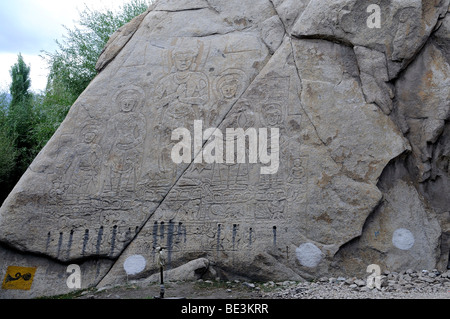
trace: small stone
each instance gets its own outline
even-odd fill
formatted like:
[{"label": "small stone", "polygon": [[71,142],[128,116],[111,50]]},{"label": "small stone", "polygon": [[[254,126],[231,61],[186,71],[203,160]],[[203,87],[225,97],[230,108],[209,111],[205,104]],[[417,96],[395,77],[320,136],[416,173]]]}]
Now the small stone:
[{"label": "small stone", "polygon": [[243,285],[247,287],[252,289],[256,287],[255,284],[246,282],[244,282]]},{"label": "small stone", "polygon": [[431,283],[435,282],[435,279],[433,278],[427,277],[421,276],[423,277],[419,277],[419,279],[425,282]]},{"label": "small stone", "polygon": [[347,278],[349,279],[345,280],[345,283],[349,285],[352,285],[354,282],[355,278]]},{"label": "small stone", "polygon": [[391,287],[394,289],[398,291],[401,291],[402,289],[402,285],[398,284],[395,284]]},{"label": "small stone", "polygon": [[295,290],[296,293],[299,294],[303,292],[308,290],[308,288],[304,287],[296,287]]},{"label": "small stone", "polygon": [[404,275],[406,276],[403,276],[403,279],[409,282],[413,279],[408,275]]},{"label": "small stone", "polygon": [[360,289],[361,292],[365,292],[370,291],[370,288],[366,286],[362,287]]},{"label": "small stone", "polygon": [[394,272],[393,272],[388,275],[388,279],[393,280],[398,280],[399,278],[399,274]]},{"label": "small stone", "polygon": [[110,286],[104,286],[106,287],[102,287],[97,290],[97,293],[99,293],[103,291],[107,290],[111,288]]},{"label": "small stone", "polygon": [[388,281],[387,276],[381,276],[380,280],[381,282],[381,287],[387,287],[388,285]]}]

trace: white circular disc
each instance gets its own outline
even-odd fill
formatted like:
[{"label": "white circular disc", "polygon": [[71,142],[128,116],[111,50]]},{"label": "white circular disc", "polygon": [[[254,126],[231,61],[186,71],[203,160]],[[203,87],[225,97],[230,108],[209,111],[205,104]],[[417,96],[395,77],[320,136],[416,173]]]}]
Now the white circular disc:
[{"label": "white circular disc", "polygon": [[299,261],[303,266],[311,268],[317,267],[321,261],[323,257],[323,254],[321,250],[315,245],[311,243],[305,243],[296,249],[296,255]]},{"label": "white circular disc", "polygon": [[395,231],[392,238],[392,242],[394,246],[402,250],[407,250],[411,249],[415,242],[414,236],[413,236],[412,232],[407,229],[401,228]]},{"label": "white circular disc", "polygon": [[134,255],[127,258],[123,265],[127,275],[134,275],[138,274],[144,270],[146,265],[146,261],[144,257],[140,255]]}]

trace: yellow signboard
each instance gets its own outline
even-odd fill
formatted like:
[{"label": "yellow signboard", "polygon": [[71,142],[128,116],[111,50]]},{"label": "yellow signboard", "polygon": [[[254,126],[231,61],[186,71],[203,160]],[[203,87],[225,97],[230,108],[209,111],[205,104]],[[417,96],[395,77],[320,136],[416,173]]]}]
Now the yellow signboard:
[{"label": "yellow signboard", "polygon": [[35,273],[37,268],[28,268],[24,267],[10,266],[7,270],[2,286],[2,289],[9,290],[30,290],[33,282]]}]

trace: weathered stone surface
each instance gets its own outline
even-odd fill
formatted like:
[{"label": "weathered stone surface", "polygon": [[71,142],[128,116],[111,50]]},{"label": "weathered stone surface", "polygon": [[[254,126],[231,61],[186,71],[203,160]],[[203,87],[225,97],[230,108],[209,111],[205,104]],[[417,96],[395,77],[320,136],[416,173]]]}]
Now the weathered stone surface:
[{"label": "weathered stone surface", "polygon": [[[1,282],[5,281],[7,268],[11,266],[37,268],[31,285],[31,289],[26,291],[20,290],[4,289],[0,287],[0,299],[10,299],[15,298],[20,299],[59,295],[66,294],[74,291],[67,286],[67,280],[71,274],[67,270],[69,264],[64,264],[50,260],[42,256],[36,256],[28,254],[22,254],[0,245],[0,274]],[[104,275],[112,265],[114,261],[102,259],[96,259],[77,263],[81,269],[81,289],[95,287],[100,281]]]},{"label": "weathered stone surface", "polygon": [[307,6],[310,0],[272,0],[273,5],[274,5],[281,20],[282,20],[287,32],[291,32],[294,25],[297,19],[301,14]]},{"label": "weathered stone surface", "polygon": [[385,55],[378,51],[359,46],[355,46],[354,51],[356,55],[360,72],[360,77],[364,94],[367,102],[377,104],[385,114],[390,114],[393,108],[394,89],[391,84],[387,83],[389,81],[389,77],[387,68]]},{"label": "weathered stone surface", "polygon": [[[287,37],[283,44],[252,83],[219,127],[224,131],[228,128],[266,127],[268,120],[281,129],[281,160],[279,172],[274,176],[261,176],[259,165],[241,167],[210,165],[192,165],[175,185],[143,229],[123,254],[104,282],[108,285],[123,280],[120,266],[128,255],[143,254],[152,245],[170,245],[171,260],[174,264],[186,262],[186,256],[192,256],[194,251],[200,255],[205,254],[218,268],[231,269],[237,274],[263,279],[268,275],[267,268],[277,268],[271,277],[278,279],[296,276],[297,263],[305,274],[318,271],[307,263],[302,266],[295,253],[302,244],[309,243],[323,250],[323,259],[331,258],[341,245],[360,235],[365,219],[382,197],[375,185],[383,166],[406,149],[406,145],[393,124],[377,107],[365,103],[358,82],[341,67],[339,58],[348,58],[345,54],[348,48],[323,41],[302,41],[293,45]],[[277,105],[280,117],[269,118],[263,108],[267,105]],[[322,73],[310,68],[317,68],[316,55],[323,55]],[[364,131],[367,126],[378,127],[379,122],[384,129]],[[318,262],[316,266],[324,272],[327,262]],[[297,172],[294,163],[299,158],[301,171]],[[356,71],[356,60],[353,55],[351,67]],[[312,100],[317,96],[324,96],[322,101]],[[196,194],[192,199],[181,194]],[[156,266],[152,263],[148,263],[149,271]],[[214,195],[220,193],[220,197],[216,199]],[[255,268],[263,271],[254,273]],[[374,146],[367,150],[367,144]]]},{"label": "weathered stone surface", "polygon": [[[229,111],[231,106],[259,71],[269,55],[268,49],[259,37],[259,28],[254,34],[244,33],[197,38],[197,31],[191,31],[192,25],[184,29],[180,26],[191,19],[192,11],[168,13],[152,11],[147,16],[133,38],[120,53],[92,83],[72,108],[65,122],[34,163],[5,204],[6,213],[1,216],[1,238],[21,249],[38,253],[44,252],[51,257],[64,261],[92,256],[117,257],[144,224],[186,168],[173,163],[169,153],[175,143],[171,141],[171,132],[178,127],[192,127],[194,120],[203,119],[205,127],[216,126]],[[177,54],[195,56],[191,69],[187,83],[198,96],[186,102],[179,102],[178,98],[169,96],[162,100],[163,95],[176,93],[178,71],[173,59]],[[177,37],[165,39],[146,33],[148,23],[153,31],[159,29],[151,23],[158,23],[161,15],[173,15],[173,24],[167,24],[166,28],[173,27],[173,33],[195,33],[194,37]],[[235,91],[225,97],[222,90],[225,80],[236,84]],[[213,11],[207,9],[226,31],[230,26]],[[124,103],[129,98],[134,99],[134,109],[128,112]],[[57,246],[59,236],[63,236],[62,241],[74,243],[67,248]],[[30,225],[27,231],[16,232],[14,225]],[[18,204],[32,202],[36,204],[20,207],[21,213],[14,213]]]},{"label": "weathered stone surface", "polygon": [[132,21],[116,31],[110,38],[102,52],[97,62],[96,66],[96,70],[100,72],[107,64],[113,60],[131,38],[139,27],[142,21],[149,12],[145,12],[140,15],[134,18]]},{"label": "weathered stone surface", "polygon": [[[189,262],[177,268],[169,270],[164,273],[164,282],[189,281],[194,281],[200,279],[205,276],[207,272],[211,272],[215,273],[214,269],[210,268],[210,262],[204,258],[200,258]],[[138,281],[139,285],[144,285],[150,283],[160,282],[160,273],[156,273],[143,280]]]},{"label": "weathered stone surface", "polygon": [[370,15],[366,9],[374,2],[355,0],[342,0],[330,2],[315,0],[311,0],[292,29],[292,35],[299,37],[320,37],[338,40],[357,46],[362,46],[385,53],[388,65],[389,79],[396,78],[400,70],[404,68],[424,44],[433,30],[439,18],[446,14],[449,4],[448,0],[428,1],[415,0],[409,1],[392,1],[384,0],[379,3],[382,19],[381,28],[367,28],[367,21]]},{"label": "weathered stone surface", "polygon": [[381,268],[396,272],[400,272],[405,269],[431,269],[439,262],[441,229],[436,215],[433,211],[426,208],[421,197],[413,185],[400,179],[384,191],[384,201],[367,220],[362,237],[356,242],[351,244],[340,252],[337,259],[341,259],[340,266],[346,269],[347,273],[363,274],[365,265],[360,262],[368,259],[377,260]]},{"label": "weathered stone surface", "polygon": [[[440,46],[436,41],[431,40],[399,79],[396,84],[398,106],[397,111],[397,121],[404,124],[403,130],[410,141],[421,182],[431,177],[432,162],[436,162],[439,158],[433,158],[433,150],[430,145],[436,144],[444,131],[445,123],[450,117],[450,63],[448,53],[450,46],[448,40],[440,42]],[[438,174],[435,169],[434,175]]]},{"label": "weathered stone surface", "polygon": [[[418,267],[429,268],[446,267],[450,242],[448,217],[449,198],[438,187],[448,186],[449,117],[448,48],[448,1],[423,2],[411,1],[380,2],[384,23],[380,31],[366,28],[366,1],[322,1],[160,0],[112,37],[99,60],[99,74],[72,107],[66,120],[29,168],[0,210],[0,241],[11,247],[3,255],[0,271],[15,263],[27,264],[37,259],[46,271],[37,273],[38,284],[31,297],[45,290],[45,281],[59,276],[54,294],[67,291],[61,265],[82,261],[87,284],[101,287],[125,283],[128,277],[124,266],[131,256],[140,258],[138,278],[157,278],[159,270],[156,261],[156,246],[167,248],[167,271],[185,278],[197,278],[196,269],[211,269],[219,277],[278,281],[320,277],[340,272],[363,274],[369,264],[377,263],[392,271]],[[226,136],[227,129],[238,129],[261,138],[256,162],[251,161],[250,137],[243,164],[229,159],[225,151],[238,138]],[[171,155],[178,142],[171,134],[183,128],[193,133],[213,128],[199,141],[194,138],[189,163],[176,164]],[[261,137],[266,128],[274,140],[279,129],[279,146]],[[260,161],[266,146],[273,156],[270,162]],[[93,270],[94,261],[99,260],[99,267]]]}]

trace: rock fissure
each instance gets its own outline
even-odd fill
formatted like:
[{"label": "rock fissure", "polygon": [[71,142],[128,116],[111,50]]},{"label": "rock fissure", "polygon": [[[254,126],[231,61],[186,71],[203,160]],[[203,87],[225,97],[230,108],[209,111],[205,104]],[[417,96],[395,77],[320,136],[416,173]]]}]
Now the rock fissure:
[{"label": "rock fissure", "polygon": [[[193,160],[184,170],[172,186],[156,208],[155,211],[156,212],[164,202],[171,192],[178,184],[180,180],[181,179],[182,179],[185,172],[192,168],[192,165],[195,165]],[[227,118],[228,114],[232,111],[234,106],[235,106],[236,102],[230,107],[230,108],[219,124],[216,128],[219,128],[224,122]],[[202,147],[199,152],[203,152],[203,150],[208,141],[206,140],[207,141],[203,141]],[[116,259],[116,262],[121,257],[123,252],[126,251],[127,246],[125,246],[122,252]],[[149,216],[149,217],[142,228],[140,229],[142,230],[149,221],[153,215],[153,214]],[[138,232],[137,232],[133,240],[130,241],[131,244],[138,236],[140,232],[140,231]],[[253,80],[248,86],[242,93],[243,95],[249,86],[250,87],[255,79],[253,79]],[[197,154],[193,154],[193,159],[195,159],[199,154],[198,152]],[[105,277],[107,276],[106,274]]]}]

